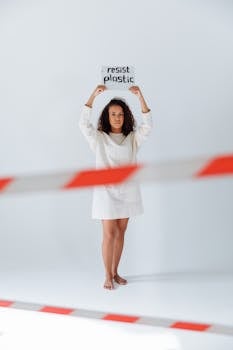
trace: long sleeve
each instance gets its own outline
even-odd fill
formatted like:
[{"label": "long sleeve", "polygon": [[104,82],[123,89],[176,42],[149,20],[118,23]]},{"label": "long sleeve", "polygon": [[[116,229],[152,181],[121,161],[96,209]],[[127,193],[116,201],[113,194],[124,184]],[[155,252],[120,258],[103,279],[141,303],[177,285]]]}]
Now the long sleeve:
[{"label": "long sleeve", "polygon": [[86,105],[82,107],[81,114],[79,121],[79,126],[82,133],[88,142],[90,147],[93,152],[95,152],[96,147],[97,135],[97,131],[96,129],[91,122],[91,115],[92,109]]},{"label": "long sleeve", "polygon": [[150,112],[142,113],[142,121],[138,128],[136,129],[135,134],[135,140],[138,148],[142,143],[142,142],[146,140],[147,139],[149,135],[153,125],[152,120],[151,112],[149,111]]}]

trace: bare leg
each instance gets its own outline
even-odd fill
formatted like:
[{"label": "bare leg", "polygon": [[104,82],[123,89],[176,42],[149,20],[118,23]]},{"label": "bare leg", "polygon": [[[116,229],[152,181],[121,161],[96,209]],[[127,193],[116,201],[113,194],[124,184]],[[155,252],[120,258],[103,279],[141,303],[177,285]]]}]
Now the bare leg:
[{"label": "bare leg", "polygon": [[106,279],[104,284],[104,288],[108,289],[112,289],[114,288],[113,281],[112,269],[113,259],[114,239],[115,236],[117,232],[117,224],[116,220],[102,220],[103,230],[103,237],[102,248],[103,262],[104,260]]},{"label": "bare leg", "polygon": [[117,232],[115,236],[114,246],[113,251],[112,270],[112,275],[114,280],[119,284],[126,284],[127,280],[124,279],[118,275],[118,267],[122,253],[124,244],[124,237],[128,222],[129,218],[126,218],[122,219],[117,219]]}]

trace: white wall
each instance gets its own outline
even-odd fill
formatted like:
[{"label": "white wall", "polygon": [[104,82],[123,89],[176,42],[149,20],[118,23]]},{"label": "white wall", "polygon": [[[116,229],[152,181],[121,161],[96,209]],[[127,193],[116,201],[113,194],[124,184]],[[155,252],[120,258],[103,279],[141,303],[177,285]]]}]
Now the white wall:
[{"label": "white wall", "polygon": [[[0,123],[0,176],[94,166],[94,159],[78,128],[79,110],[99,82],[101,65],[127,64],[135,66],[137,83],[141,88],[153,113],[154,129],[150,138],[139,153],[139,161],[148,162],[204,155],[214,155],[233,152],[233,101],[232,97],[233,79],[233,26],[232,15],[233,5],[231,1],[205,1],[159,0],[131,1],[119,0],[79,1],[73,0],[25,1],[0,2]],[[145,215],[132,219],[127,235],[122,267],[126,273],[139,274],[171,271],[210,270],[233,270],[233,217],[232,213],[233,195],[233,180],[229,177],[160,185],[142,185]],[[90,219],[91,189],[62,193],[40,193],[0,198],[0,269],[56,266],[68,263],[87,266],[91,256],[94,261],[100,259],[101,229],[100,224]],[[140,107],[136,97],[128,92],[113,92],[109,91],[97,98],[94,108],[95,122],[101,108],[114,95],[126,97],[135,115],[140,119]]]}]

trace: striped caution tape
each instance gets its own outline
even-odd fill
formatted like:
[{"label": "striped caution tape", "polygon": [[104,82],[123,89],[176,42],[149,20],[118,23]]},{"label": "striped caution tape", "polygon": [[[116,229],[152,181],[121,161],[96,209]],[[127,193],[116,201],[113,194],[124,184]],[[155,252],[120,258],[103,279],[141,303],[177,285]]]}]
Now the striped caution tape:
[{"label": "striped caution tape", "polygon": [[233,176],[233,154],[228,155],[223,155],[215,157],[208,157],[196,158],[185,160],[179,160],[147,165],[137,164],[132,164],[111,168],[80,170],[74,170],[52,173],[43,174],[27,175],[0,177],[0,193],[5,194],[54,190],[67,190],[88,187],[114,184],[115,185],[128,181],[134,181],[145,182],[150,181],[154,182],[177,181],[188,179],[200,179],[212,177],[229,176]]},{"label": "striped caution tape", "polygon": [[0,298],[0,307],[33,311],[51,313],[70,316],[76,317],[80,317],[110,321],[139,324],[165,328],[179,329],[182,330],[202,332],[212,333],[216,334],[223,335],[233,336],[233,326],[217,324],[203,323],[188,321],[180,320],[176,320],[168,318],[149,317],[145,316],[131,315],[111,313],[107,313],[103,311],[86,310],[86,309],[67,308],[55,306],[44,305],[40,304],[16,301],[2,300]]}]

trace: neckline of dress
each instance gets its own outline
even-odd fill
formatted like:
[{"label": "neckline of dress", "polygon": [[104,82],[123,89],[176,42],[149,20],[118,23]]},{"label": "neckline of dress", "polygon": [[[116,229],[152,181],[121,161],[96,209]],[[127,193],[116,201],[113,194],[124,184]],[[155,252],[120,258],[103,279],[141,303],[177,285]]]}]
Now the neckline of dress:
[{"label": "neckline of dress", "polygon": [[124,134],[122,133],[114,133],[110,132],[110,135],[118,135],[122,136]]}]

